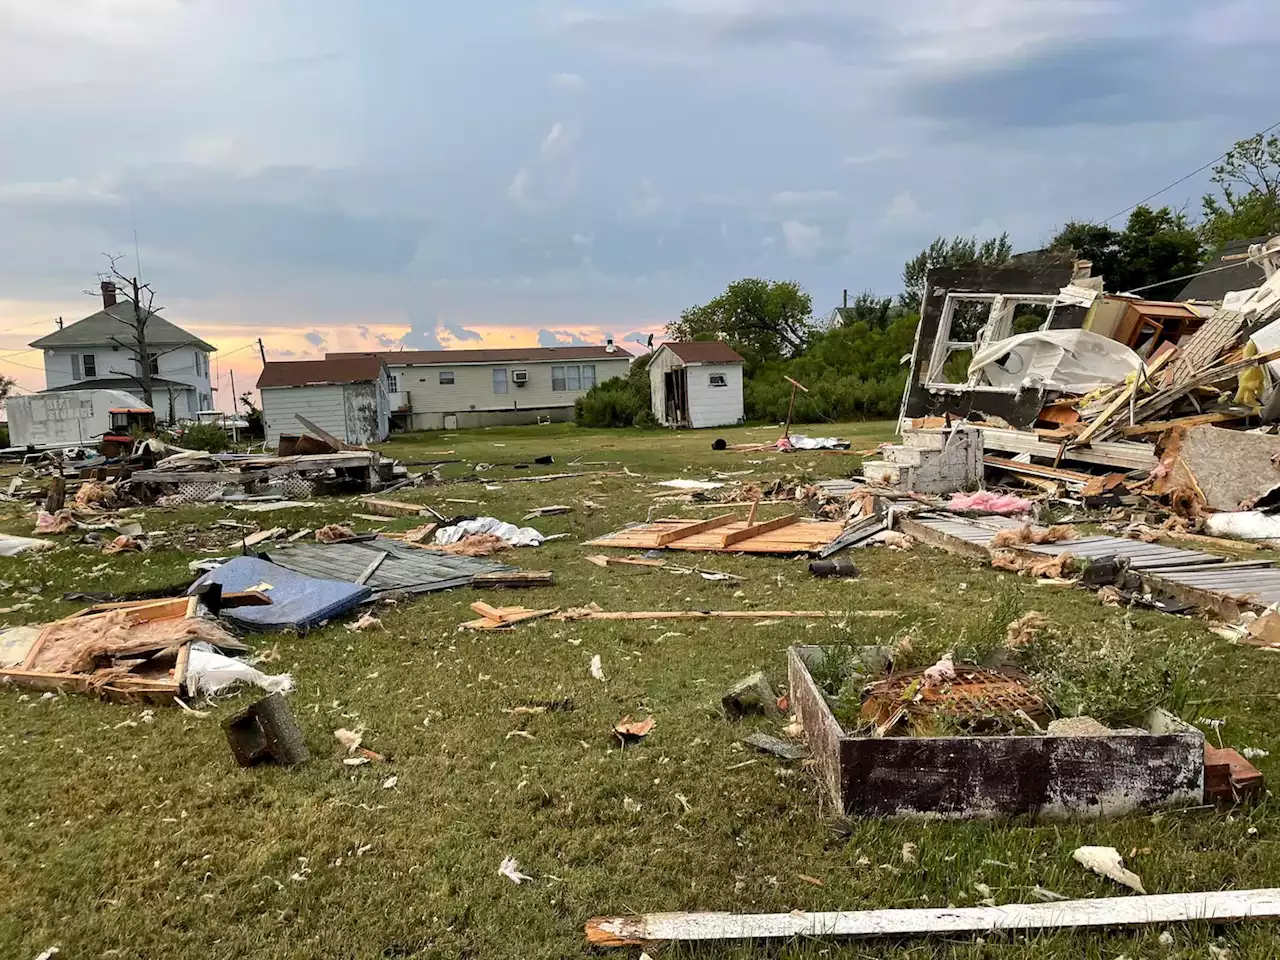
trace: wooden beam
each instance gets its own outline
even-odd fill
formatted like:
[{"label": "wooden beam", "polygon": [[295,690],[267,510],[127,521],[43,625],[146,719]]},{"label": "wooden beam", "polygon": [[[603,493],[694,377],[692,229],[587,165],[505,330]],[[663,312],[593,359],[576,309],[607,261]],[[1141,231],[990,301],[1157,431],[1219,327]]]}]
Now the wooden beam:
[{"label": "wooden beam", "polygon": [[656,539],[656,545],[660,547],[737,521],[737,517],[731,513],[708,519],[708,520],[692,522],[682,527],[659,534]]},{"label": "wooden beam", "polygon": [[295,417],[302,426],[316,437],[331,445],[337,451],[343,451],[357,449],[324,430],[314,423],[300,414],[295,414]]},{"label": "wooden beam", "polygon": [[798,523],[799,519],[798,513],[767,521],[735,531],[729,532],[720,537],[719,547],[723,549],[746,540],[752,539],[760,535]]},{"label": "wooden beam", "polygon": [[1243,419],[1245,415],[1241,413],[1223,412],[1214,412],[1161,421],[1157,421],[1118,428],[1117,432],[1123,437],[1142,436],[1161,433],[1176,427],[1190,427]]},{"label": "wooden beam", "polygon": [[704,619],[763,619],[786,618],[815,618],[836,617],[844,615],[834,611],[776,611],[597,611],[586,613],[577,613],[567,612],[556,615],[553,619],[562,620],[593,620],[606,621],[629,620]]},{"label": "wooden beam", "polygon": [[469,606],[472,611],[488,619],[501,622],[504,618],[504,611],[481,601],[477,601],[470,604]]},{"label": "wooden beam", "polygon": [[387,558],[390,554],[384,551],[380,551],[377,555],[368,565],[355,581],[356,585],[363,585],[368,583],[368,582]]},{"label": "wooden beam", "polygon": [[372,512],[392,517],[401,516],[417,516],[422,514],[422,505],[370,497],[365,497],[358,501],[362,505],[369,508]]},{"label": "wooden beam", "polygon": [[776,938],[794,939],[828,936],[867,937],[983,933],[1007,930],[1020,931],[1251,920],[1280,917],[1280,888],[1253,890],[1135,896],[985,907],[895,909],[806,913],[799,910],[784,914],[666,913],[627,917],[599,917],[586,923],[586,937],[592,945],[606,947],[647,944],[659,941],[706,941]]},{"label": "wooden beam", "polygon": [[500,572],[483,573],[475,575],[472,581],[472,587],[477,589],[486,588],[506,588],[510,589],[554,585],[554,574],[549,571],[498,571]]}]

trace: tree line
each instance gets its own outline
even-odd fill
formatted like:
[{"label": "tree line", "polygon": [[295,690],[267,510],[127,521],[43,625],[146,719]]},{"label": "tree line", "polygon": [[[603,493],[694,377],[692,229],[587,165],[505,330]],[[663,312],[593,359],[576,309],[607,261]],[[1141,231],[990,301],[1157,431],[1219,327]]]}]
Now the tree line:
[{"label": "tree line", "polygon": [[[811,296],[793,281],[738,280],[710,302],[688,308],[665,330],[670,340],[726,340],[745,358],[744,406],[747,420],[773,421],[784,419],[791,392],[784,375],[808,385],[810,393],[800,395],[794,417],[799,423],[896,417],[907,374],[901,361],[911,350],[929,270],[1003,264],[1014,256],[1008,235],[979,240],[974,237],[938,238],[903,266],[901,293],[887,297],[866,291],[824,317],[815,317]],[[1111,292],[1141,292],[1151,300],[1175,297],[1189,276],[1204,268],[1208,255],[1227,242],[1280,235],[1280,137],[1259,135],[1238,142],[1212,170],[1213,190],[1202,198],[1200,219],[1196,222],[1185,210],[1139,205],[1128,211],[1123,229],[1092,221],[1070,220],[1049,239],[1048,250],[1070,250],[1093,263],[1093,274],[1102,276]],[[646,357],[634,363],[628,377],[601,383],[577,402],[577,421],[584,426],[652,426]]]}]

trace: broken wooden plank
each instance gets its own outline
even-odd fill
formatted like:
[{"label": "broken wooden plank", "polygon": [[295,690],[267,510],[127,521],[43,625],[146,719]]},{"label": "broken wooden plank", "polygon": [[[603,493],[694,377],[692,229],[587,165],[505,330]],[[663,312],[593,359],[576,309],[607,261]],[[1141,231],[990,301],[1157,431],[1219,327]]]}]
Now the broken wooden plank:
[{"label": "broken wooden plank", "polygon": [[[1106,426],[1113,416],[1130,403],[1139,388],[1141,379],[1136,375],[1131,383],[1127,383],[1119,395],[1073,441],[1074,445],[1082,446],[1086,445]],[[1144,376],[1148,379],[1162,367],[1177,353],[1173,350],[1168,350],[1155,357],[1146,367]]]},{"label": "broken wooden plank", "polygon": [[554,585],[554,574],[550,571],[500,571],[496,572],[476,574],[472,581],[472,586],[477,589],[484,588],[502,588],[511,589]]},{"label": "broken wooden plank", "polygon": [[484,616],[480,619],[463,623],[462,627],[475,630],[489,630],[509,628],[520,622],[549,616],[557,612],[557,608],[536,610],[520,607],[494,608],[486,604],[471,604],[472,609],[480,613],[479,607],[485,608],[496,613],[497,617]]},{"label": "broken wooden plank", "polygon": [[707,913],[664,913],[627,917],[599,917],[586,922],[586,938],[594,946],[613,947],[668,941],[738,940],[763,938],[874,937],[1089,928],[1177,923],[1197,923],[1280,918],[1280,888],[1135,896],[985,907],[882,909],[876,910],[765,914]]},{"label": "broken wooden plank", "polygon": [[553,619],[562,620],[620,620],[707,619],[711,618],[730,619],[821,618],[843,616],[837,611],[776,611],[590,611],[586,612],[568,611],[557,614]]},{"label": "broken wooden plank", "polygon": [[389,555],[386,551],[378,553],[376,557],[372,560],[361,574],[357,578],[355,582],[358,585],[366,585]]},{"label": "broken wooden plank", "polygon": [[266,541],[271,540],[283,535],[287,532],[287,528],[283,527],[277,527],[266,530],[260,531],[245,537],[241,543],[241,548],[246,549]]},{"label": "broken wooden plank", "polygon": [[708,520],[691,522],[680,527],[661,533],[657,536],[655,546],[661,547],[686,538],[735,522],[737,518],[732,514],[725,514]]},{"label": "broken wooden plank", "polygon": [[359,503],[374,512],[383,516],[393,517],[402,516],[418,516],[422,514],[422,509],[421,505],[379,498],[366,497],[361,499]]},{"label": "broken wooden plank", "polygon": [[472,611],[488,619],[498,621],[503,621],[504,617],[503,609],[494,607],[482,601],[477,601],[470,604],[469,606]]},{"label": "broken wooden plank", "polygon": [[749,524],[743,529],[726,533],[719,538],[719,547],[724,549],[763,534],[784,528],[799,522],[800,517],[797,513],[753,525]]},{"label": "broken wooden plank", "polygon": [[1169,420],[1149,422],[1119,428],[1117,432],[1123,437],[1144,436],[1163,433],[1176,427],[1190,427],[1239,420],[1245,417],[1243,413],[1223,411],[1188,416]]},{"label": "broken wooden plank", "polygon": [[300,414],[295,413],[295,417],[302,426],[316,437],[330,444],[335,450],[342,451],[358,450],[362,449],[351,445],[324,430],[308,419]]}]

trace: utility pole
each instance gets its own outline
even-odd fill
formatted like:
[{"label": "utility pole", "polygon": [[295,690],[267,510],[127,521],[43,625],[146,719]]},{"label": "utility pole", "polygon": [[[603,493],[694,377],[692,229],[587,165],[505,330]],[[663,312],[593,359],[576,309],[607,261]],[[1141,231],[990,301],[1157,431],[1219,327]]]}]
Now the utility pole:
[{"label": "utility pole", "polygon": [[265,354],[265,350],[262,339],[258,337],[257,342],[259,347],[261,360],[264,367],[267,361]]},{"label": "utility pole", "polygon": [[232,391],[232,398],[233,408],[231,412],[232,416],[233,444],[238,444],[238,430],[235,424],[238,417],[238,397],[236,391],[233,368],[230,372],[230,380]]}]

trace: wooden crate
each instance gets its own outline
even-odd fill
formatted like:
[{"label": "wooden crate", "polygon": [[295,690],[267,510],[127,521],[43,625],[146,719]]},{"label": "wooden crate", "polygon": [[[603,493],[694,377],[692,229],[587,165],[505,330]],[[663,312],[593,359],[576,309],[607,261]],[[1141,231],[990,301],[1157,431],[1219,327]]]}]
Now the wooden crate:
[{"label": "wooden crate", "polygon": [[937,816],[951,819],[1029,814],[1055,818],[1112,816],[1157,806],[1199,806],[1204,800],[1204,734],[1162,710],[1153,711],[1144,727],[1148,733],[1085,737],[1052,736],[850,737],[831,712],[810,671],[826,655],[820,646],[792,646],[788,652],[790,696],[818,766],[827,799],[838,813],[861,816]]}]

